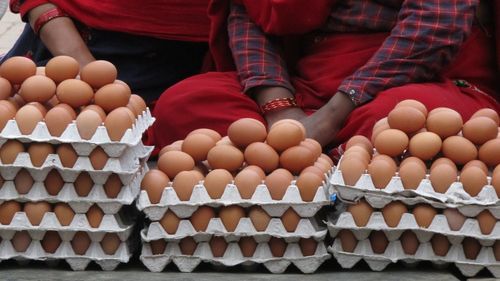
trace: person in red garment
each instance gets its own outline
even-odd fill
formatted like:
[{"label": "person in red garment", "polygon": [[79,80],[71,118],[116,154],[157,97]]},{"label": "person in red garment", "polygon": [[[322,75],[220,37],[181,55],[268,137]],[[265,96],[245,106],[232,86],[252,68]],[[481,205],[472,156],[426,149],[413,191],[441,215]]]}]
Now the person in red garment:
[{"label": "person in red garment", "polygon": [[44,65],[52,56],[69,55],[75,58],[82,66],[96,59],[102,59],[110,61],[118,67],[118,78],[128,83],[133,91],[149,101],[155,100],[167,87],[191,75],[199,73],[207,48],[208,36],[210,24],[207,14],[208,0],[185,0],[181,1],[167,0],[129,0],[125,1],[113,0],[104,1],[96,0],[10,0],[10,7],[13,12],[20,13],[22,19],[28,23],[17,43],[3,59],[19,55],[29,56],[39,65]]},{"label": "person in red garment", "polygon": [[150,140],[160,148],[186,136],[191,130],[201,127],[213,128],[223,134],[231,123],[239,118],[250,117],[266,122],[268,126],[284,118],[296,119],[303,123],[309,136],[319,141],[331,154],[342,153],[338,148],[352,136],[359,134],[369,137],[374,123],[385,116],[400,100],[413,99],[421,101],[430,109],[445,106],[457,110],[466,121],[477,109],[488,107],[499,111],[498,96],[498,79],[493,38],[489,1],[479,4],[479,0],[425,1],[401,0],[347,0],[343,1],[327,0],[307,1],[249,0],[235,1],[213,0],[209,11],[212,21],[210,46],[217,72],[211,72],[189,78],[171,87],[160,97],[154,115],[158,119],[149,133]]}]

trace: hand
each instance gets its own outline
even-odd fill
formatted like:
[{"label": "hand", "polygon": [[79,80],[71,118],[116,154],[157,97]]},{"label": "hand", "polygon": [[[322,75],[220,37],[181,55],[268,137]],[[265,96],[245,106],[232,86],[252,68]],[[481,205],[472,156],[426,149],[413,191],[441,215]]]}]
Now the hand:
[{"label": "hand", "polygon": [[[294,96],[288,89],[281,87],[261,87],[253,90],[253,94],[256,101],[259,106],[263,105],[269,101],[279,98],[293,98]],[[293,107],[267,113],[265,117],[269,129],[274,123],[280,120],[285,119],[290,119],[299,120],[307,117],[303,110],[297,107]]]}]

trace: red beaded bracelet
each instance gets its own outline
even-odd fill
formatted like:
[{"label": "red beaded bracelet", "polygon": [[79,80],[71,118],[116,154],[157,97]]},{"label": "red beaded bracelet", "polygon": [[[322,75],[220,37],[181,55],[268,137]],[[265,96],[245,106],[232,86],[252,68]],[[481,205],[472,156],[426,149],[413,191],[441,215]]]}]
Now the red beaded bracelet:
[{"label": "red beaded bracelet", "polygon": [[268,101],[263,106],[262,104],[261,109],[262,113],[265,114],[272,111],[288,108],[293,107],[298,107],[298,106],[295,99],[293,98],[279,98]]},{"label": "red beaded bracelet", "polygon": [[53,19],[60,17],[67,17],[68,15],[62,11],[62,10],[57,7],[52,9],[48,10],[39,16],[36,20],[34,26],[34,30],[35,34],[39,34],[40,29],[48,22],[52,20]]}]

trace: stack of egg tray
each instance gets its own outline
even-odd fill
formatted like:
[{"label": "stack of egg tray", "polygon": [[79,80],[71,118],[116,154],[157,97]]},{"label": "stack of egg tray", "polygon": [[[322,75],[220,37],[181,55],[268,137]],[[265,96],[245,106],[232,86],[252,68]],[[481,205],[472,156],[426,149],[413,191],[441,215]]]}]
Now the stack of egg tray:
[{"label": "stack of egg tray", "polygon": [[[475,275],[485,267],[496,277],[500,277],[500,262],[495,257],[492,247],[496,240],[500,240],[500,226],[498,222],[500,215],[500,201],[491,183],[492,178],[488,177],[488,183],[476,197],[472,197],[465,191],[459,181],[452,183],[445,194],[435,192],[429,179],[429,173],[421,182],[416,190],[405,190],[400,177],[396,174],[384,189],[376,189],[369,174],[363,174],[354,187],[345,185],[342,176],[342,171],[337,169],[333,174],[330,180],[331,185],[330,194],[335,194],[341,200],[347,202],[355,202],[363,198],[375,209],[381,209],[392,201],[399,201],[408,206],[413,206],[421,203],[428,204],[437,209],[456,209],[467,218],[461,228],[456,231],[451,230],[446,217],[440,214],[436,215],[428,228],[423,228],[418,225],[412,213],[404,213],[397,227],[388,227],[380,211],[373,212],[366,226],[362,227],[357,227],[350,212],[344,212],[336,216],[330,216],[327,224],[331,237],[335,238],[340,230],[346,229],[351,231],[358,240],[358,244],[353,252],[343,251],[339,238],[335,240],[329,250],[343,268],[352,268],[363,259],[373,271],[382,271],[390,264],[400,261],[408,265],[413,265],[423,261],[430,261],[438,266],[454,263],[464,276],[471,277]],[[415,233],[420,243],[419,247],[414,255],[406,255],[399,240],[402,233],[408,229]],[[390,242],[383,254],[374,254],[368,237],[372,231],[383,231]],[[497,220],[496,224],[492,232],[487,235],[482,234],[478,222],[474,217],[484,210],[488,210]],[[440,234],[445,236],[452,245],[445,256],[435,255],[430,241],[434,234]],[[482,247],[475,260],[465,258],[462,242],[465,237],[476,239]]]},{"label": "stack of egg tray", "polygon": [[[240,265],[253,267],[257,264],[263,264],[271,273],[283,273],[291,263],[304,273],[313,273],[325,261],[331,257],[326,248],[324,240],[327,233],[326,227],[319,225],[315,217],[322,207],[330,204],[327,195],[328,181],[326,176],[323,185],[319,187],[312,202],[303,202],[294,181],[289,186],[282,200],[273,200],[265,184],[258,185],[251,199],[242,199],[235,184],[228,184],[220,199],[211,199],[202,182],[195,186],[190,201],[180,201],[172,186],[166,187],[158,204],[151,204],[146,191],[141,191],[137,206],[152,222],[140,232],[143,243],[140,259],[149,270],[155,272],[163,271],[168,264],[173,262],[181,272],[192,272],[202,262],[225,267]],[[219,218],[212,218],[205,232],[196,232],[189,219],[193,213],[201,206],[220,207],[230,205],[238,205],[244,208],[249,208],[256,205],[261,206],[272,218],[266,230],[261,232],[257,232],[249,218],[241,218],[234,232],[228,232]],[[171,235],[166,233],[158,222],[163,216],[167,210],[171,210],[181,219],[177,232]],[[279,217],[290,207],[294,209],[301,218],[295,232],[291,233],[286,231]],[[258,244],[253,257],[244,257],[238,244],[239,238],[252,236]],[[208,242],[214,236],[223,236],[228,245],[223,257],[214,257]],[[288,245],[283,257],[272,257],[268,242],[271,237],[283,238]],[[314,238],[318,243],[314,255],[308,256],[303,256],[298,242],[302,238]],[[179,246],[179,240],[189,236],[197,242],[197,247],[193,255],[182,255]],[[163,238],[167,244],[163,254],[153,255],[149,242]]]},{"label": "stack of egg tray", "polygon": [[[41,167],[34,167],[28,153],[19,153],[13,164],[0,164],[0,173],[4,181],[0,189],[0,203],[10,200],[21,202],[41,202],[55,203],[62,202],[67,203],[76,214],[69,226],[62,226],[53,212],[46,213],[38,226],[33,226],[24,212],[17,212],[9,225],[0,225],[0,261],[11,259],[20,261],[33,260],[44,261],[65,260],[73,270],[84,270],[92,260],[104,270],[113,270],[121,263],[128,263],[135,246],[131,236],[135,225],[134,214],[121,209],[125,205],[131,205],[139,194],[142,178],[148,170],[147,160],[154,148],[142,145],[142,135],[155,120],[148,109],[138,116],[132,128],[127,130],[119,142],[111,141],[104,126],[99,126],[90,140],[85,140],[80,137],[75,121],[69,125],[59,138],[51,136],[44,122],[39,122],[31,135],[22,135],[15,120],[9,120],[0,134],[0,145],[11,139],[27,143],[37,142],[54,144],[71,144],[79,157],[72,168],[64,168],[57,154],[49,154]],[[55,196],[48,195],[44,185],[44,179],[52,169],[56,169],[64,180],[65,184],[60,192]],[[15,189],[14,178],[21,169],[26,169],[34,179],[34,183],[29,193],[21,195]],[[87,197],[77,196],[73,183],[81,172],[87,172],[95,183]],[[77,231],[87,232],[92,242],[84,255],[75,254],[70,242]],[[47,231],[57,231],[62,241],[55,253],[46,253],[41,246],[40,241]],[[25,252],[20,253],[15,251],[10,241],[17,231],[28,231],[33,241]],[[122,242],[115,254],[111,255],[104,254],[100,242],[106,233],[116,233]],[[116,198],[108,198],[102,187],[111,174],[118,175],[123,185]],[[102,170],[94,170],[88,156],[99,145],[110,157]],[[91,228],[85,214],[94,203],[98,205],[105,214],[98,228]]]}]

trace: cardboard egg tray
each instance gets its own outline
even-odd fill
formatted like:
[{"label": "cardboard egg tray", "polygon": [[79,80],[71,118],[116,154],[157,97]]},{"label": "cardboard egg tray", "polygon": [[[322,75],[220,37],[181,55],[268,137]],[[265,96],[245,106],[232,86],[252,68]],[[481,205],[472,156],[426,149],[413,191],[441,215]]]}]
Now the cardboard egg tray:
[{"label": "cardboard egg tray", "polygon": [[137,208],[141,211],[145,213],[148,218],[154,221],[160,220],[168,209],[172,210],[179,218],[189,218],[200,206],[221,207],[219,206],[238,205],[244,207],[259,205],[272,217],[280,217],[289,207],[293,208],[298,215],[303,218],[312,217],[324,206],[330,204],[326,193],[328,189],[328,185],[325,181],[323,185],[319,187],[312,202],[306,202],[301,199],[300,193],[293,180],[286,192],[281,200],[273,200],[266,186],[262,184],[257,187],[251,199],[242,199],[237,188],[234,184],[228,184],[223,194],[220,199],[211,199],[206,189],[202,183],[195,186],[189,201],[180,201],[173,187],[169,186],[164,190],[159,204],[151,204],[147,192],[141,191],[137,204]]},{"label": "cardboard egg tray", "polygon": [[500,277],[500,262],[496,260],[491,247],[483,247],[474,261],[466,258],[461,244],[455,244],[451,246],[446,256],[439,256],[435,255],[430,242],[421,244],[414,255],[407,255],[402,248],[400,241],[396,240],[390,242],[383,254],[375,254],[372,249],[369,239],[359,241],[353,253],[343,251],[340,240],[336,239],[331,247],[328,249],[343,268],[350,269],[363,259],[373,271],[383,271],[389,264],[401,261],[407,264],[414,264],[423,261],[430,261],[437,265],[450,264],[455,264],[462,274],[468,277],[474,276],[481,270],[486,267],[496,278]]},{"label": "cardboard egg tray", "polygon": [[88,155],[97,145],[101,146],[110,157],[118,157],[126,150],[131,147],[139,145],[142,139],[142,135],[148,127],[152,125],[155,120],[148,109],[138,116],[132,128],[127,130],[120,141],[111,141],[107,132],[106,127],[102,126],[98,127],[95,133],[90,140],[85,140],[80,137],[75,120],[67,127],[60,137],[51,136],[44,122],[39,122],[33,131],[30,135],[23,135],[20,131],[16,122],[14,119],[9,120],[3,129],[0,133],[0,142],[4,142],[9,139],[16,139],[22,142],[45,142],[54,144],[65,143],[71,143],[79,155]]},{"label": "cardboard egg tray", "polygon": [[250,266],[256,264],[263,264],[271,273],[283,273],[292,262],[303,273],[314,273],[320,265],[331,257],[327,252],[325,246],[322,241],[318,241],[318,245],[315,254],[311,256],[303,256],[300,247],[297,243],[292,243],[288,245],[283,257],[273,257],[267,243],[259,243],[253,257],[247,258],[243,256],[239,246],[237,242],[229,243],[223,257],[213,257],[209,243],[205,242],[199,243],[197,248],[192,256],[183,255],[177,242],[168,242],[164,253],[159,255],[153,255],[149,243],[143,243],[142,251],[140,259],[149,270],[153,272],[161,272],[168,264],[172,262],[178,267],[181,272],[192,272],[202,262],[220,266],[235,266],[240,264]]},{"label": "cardboard egg tray", "polygon": [[[140,190],[140,185],[143,177],[148,170],[147,164],[143,164],[128,184],[122,186],[121,190],[116,198],[108,198],[102,185],[107,181],[100,178],[104,175],[97,175],[89,173],[92,179],[96,182],[87,196],[81,197],[77,194],[73,183],[66,182],[58,194],[54,196],[48,194],[43,181],[38,181],[34,183],[30,191],[26,194],[19,194],[15,187],[14,181],[5,181],[0,188],[0,204],[5,201],[14,200],[19,202],[40,201],[44,201],[50,203],[64,202],[69,204],[76,213],[86,213],[89,208],[95,203],[102,209],[105,214],[115,214],[120,210],[123,205],[130,205],[136,198]],[[73,182],[77,177],[63,177],[66,181]],[[128,179],[129,175],[125,175],[124,178]],[[105,179],[109,176],[108,174]]]},{"label": "cardboard egg tray", "polygon": [[252,236],[257,243],[266,242],[272,237],[284,238],[287,243],[297,242],[302,238],[314,238],[317,240],[324,240],[328,230],[324,227],[320,227],[314,219],[309,218],[300,220],[294,232],[287,232],[280,218],[272,218],[269,223],[265,231],[260,232],[256,230],[250,218],[241,218],[235,230],[232,232],[227,231],[221,219],[212,217],[205,232],[197,232],[189,220],[181,220],[175,234],[168,234],[159,222],[153,222],[146,228],[142,230],[141,234],[142,240],[148,242],[155,240],[164,239],[168,241],[177,241],[187,237],[192,237],[198,242],[205,242],[210,240],[214,236],[224,236],[224,239],[228,242],[238,241],[240,237]]}]

